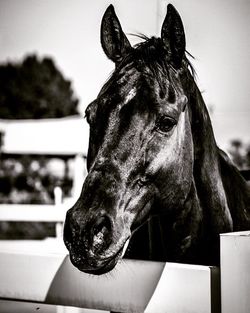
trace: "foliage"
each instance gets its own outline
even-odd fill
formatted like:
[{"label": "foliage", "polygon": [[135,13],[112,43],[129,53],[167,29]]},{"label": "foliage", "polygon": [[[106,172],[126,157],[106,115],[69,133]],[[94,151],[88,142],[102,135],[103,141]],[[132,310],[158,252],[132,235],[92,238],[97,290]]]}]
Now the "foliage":
[{"label": "foliage", "polygon": [[231,158],[234,163],[238,168],[239,169],[249,169],[250,167],[250,145],[244,145],[242,141],[239,139],[233,139],[235,140],[231,140],[230,145],[229,151]]},{"label": "foliage", "polygon": [[55,118],[78,114],[77,108],[78,102],[73,93],[70,81],[65,79],[61,73],[56,67],[52,59],[47,57],[40,60],[34,55],[26,57],[21,63],[11,63],[0,65],[0,118],[5,119],[27,119],[50,118]]}]

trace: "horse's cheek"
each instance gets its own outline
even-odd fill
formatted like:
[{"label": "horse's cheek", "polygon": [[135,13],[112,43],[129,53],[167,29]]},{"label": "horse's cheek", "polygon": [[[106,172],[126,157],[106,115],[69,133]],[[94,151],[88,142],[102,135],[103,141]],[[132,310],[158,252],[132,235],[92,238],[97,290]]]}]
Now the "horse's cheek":
[{"label": "horse's cheek", "polygon": [[149,147],[147,155],[148,155],[148,161],[149,165],[148,168],[148,172],[155,176],[159,176],[162,173],[166,173],[166,171],[170,173],[174,172],[178,169],[179,163],[181,163],[179,150],[180,149],[178,142],[177,133],[176,129],[171,136],[167,137],[157,135],[155,139],[153,144]]},{"label": "horse's cheek", "polygon": [[155,178],[156,177],[155,181],[157,181],[157,188],[160,195],[164,198],[164,202],[166,206],[171,206],[176,205],[183,202],[190,188],[192,177],[192,159],[190,156],[190,151],[186,151],[189,150],[184,148],[183,149],[185,141],[189,139],[184,137],[183,138],[182,142],[178,141],[176,137],[179,133],[176,129],[171,138],[168,139],[168,143],[157,153],[151,163],[150,168],[151,173],[155,172],[154,173]]}]

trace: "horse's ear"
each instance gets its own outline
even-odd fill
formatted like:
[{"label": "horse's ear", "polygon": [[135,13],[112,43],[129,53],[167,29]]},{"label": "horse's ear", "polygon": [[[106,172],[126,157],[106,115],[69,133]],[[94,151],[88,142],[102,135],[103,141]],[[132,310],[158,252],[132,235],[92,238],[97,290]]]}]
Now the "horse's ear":
[{"label": "horse's ear", "polygon": [[101,41],[102,47],[107,57],[116,63],[120,61],[122,58],[131,48],[129,41],[124,33],[122,29],[119,21],[115,13],[113,5],[110,5],[107,9],[102,19],[101,28]]},{"label": "horse's ear", "polygon": [[170,51],[171,56],[171,60],[175,68],[181,68],[182,61],[185,51],[185,44],[186,46],[185,38],[185,34],[183,24],[181,18],[179,14],[172,4],[168,4],[167,9],[167,14],[163,23],[161,33],[161,37],[164,44],[167,50]]}]

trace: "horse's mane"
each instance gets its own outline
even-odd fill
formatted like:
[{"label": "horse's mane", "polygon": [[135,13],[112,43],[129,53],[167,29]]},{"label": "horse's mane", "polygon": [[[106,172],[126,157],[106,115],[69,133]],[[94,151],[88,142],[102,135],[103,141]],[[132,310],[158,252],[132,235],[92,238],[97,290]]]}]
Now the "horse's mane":
[{"label": "horse's mane", "polygon": [[[249,200],[250,198],[248,185],[235,167],[225,153],[220,150],[217,145],[208,111],[200,91],[196,83],[196,72],[189,58],[194,58],[187,50],[182,61],[182,66],[179,70],[182,83],[185,93],[189,99],[189,112],[194,144],[194,177],[196,181],[197,189],[201,203],[206,208],[207,212],[211,207],[215,210],[211,214],[211,220],[219,220],[217,227],[222,230],[230,230],[230,223],[228,214],[231,214],[235,230],[250,227],[250,213]],[[159,83],[159,85],[164,84],[163,76],[171,81],[170,69],[176,71],[171,62],[171,56],[169,51],[167,51],[161,39],[153,37],[149,38],[143,34],[135,35],[144,40],[134,46],[130,53],[125,57],[121,66],[135,61],[137,66],[146,65],[149,70]],[[221,213],[215,212],[221,207],[225,211],[221,215],[221,220],[215,216]]]},{"label": "horse's mane", "polygon": [[[183,72],[183,86],[189,98],[189,109],[194,145],[194,163],[194,174],[196,181],[198,194],[201,202],[208,203],[212,202],[210,206],[216,208],[214,202],[207,198],[207,189],[211,183],[211,189],[213,192],[212,197],[219,199],[222,192],[225,194],[227,204],[233,223],[232,227],[234,231],[245,230],[250,228],[250,191],[249,186],[229,157],[217,145],[208,111],[200,91],[196,83],[194,76],[189,69],[192,68],[192,64],[186,58],[187,65]],[[221,179],[222,184],[220,188],[216,189],[212,184]],[[214,176],[217,179],[213,180]]]},{"label": "horse's mane", "polygon": [[[125,57],[122,61],[119,67],[123,67],[126,64],[133,62],[137,62],[142,65],[146,64],[154,75],[157,80],[161,77],[158,76],[164,71],[165,75],[169,71],[169,67],[173,68],[170,61],[171,58],[170,53],[166,48],[161,38],[149,37],[143,34],[129,34],[143,40],[133,46],[133,47]],[[187,69],[188,67],[191,72],[193,77],[195,77],[196,73],[194,68],[191,62],[188,57],[194,58],[187,50],[185,56],[184,54],[183,63]]]}]

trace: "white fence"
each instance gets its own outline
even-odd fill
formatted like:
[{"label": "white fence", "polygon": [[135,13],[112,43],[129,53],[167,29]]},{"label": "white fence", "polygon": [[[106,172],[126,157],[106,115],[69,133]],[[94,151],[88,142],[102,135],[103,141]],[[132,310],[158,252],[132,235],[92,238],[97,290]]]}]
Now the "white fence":
[{"label": "white fence", "polygon": [[5,251],[0,253],[0,297],[4,299],[10,299],[68,306],[75,306],[85,308],[92,308],[118,312],[139,312],[156,313],[167,312],[176,313],[186,312],[201,313],[218,312],[218,274],[215,268],[177,264],[124,260],[111,273],[98,277],[82,273],[72,266],[67,255],[63,254],[44,253],[42,249],[40,253],[16,252]]},{"label": "white fence", "polygon": [[42,222],[48,222],[63,223],[64,221],[66,212],[68,208],[64,205],[38,205],[12,204],[8,205],[0,204],[0,221],[26,221],[33,222],[31,221]]},{"label": "white fence", "polygon": [[60,237],[62,233],[62,226],[65,219],[66,211],[70,208],[67,206],[62,204],[58,205],[33,205],[17,204],[19,205],[12,204],[8,205],[0,204],[0,221],[21,222],[55,222],[56,232],[56,237]]},{"label": "white fence", "polygon": [[[218,313],[250,313],[250,232],[223,234],[221,238],[221,266],[220,270],[214,267],[127,260],[121,261],[112,272],[98,277],[82,273],[71,265],[61,238],[38,241],[0,241],[0,298],[7,300],[27,301],[40,303],[115,311],[119,312],[174,313]],[[62,223],[64,219],[66,210],[65,206],[38,206],[28,207],[12,206],[0,206],[0,220],[52,221]],[[220,282],[221,284],[221,297],[220,294]]]},{"label": "white fence", "polygon": [[224,234],[221,235],[221,301],[222,313],[250,313],[250,231],[246,231],[244,232],[239,232]]}]

